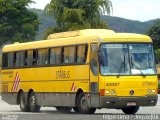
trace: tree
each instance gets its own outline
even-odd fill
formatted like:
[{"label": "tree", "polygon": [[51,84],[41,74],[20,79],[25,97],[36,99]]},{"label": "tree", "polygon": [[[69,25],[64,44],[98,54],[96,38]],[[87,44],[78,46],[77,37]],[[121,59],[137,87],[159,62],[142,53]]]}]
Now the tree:
[{"label": "tree", "polygon": [[29,12],[28,5],[34,1],[30,0],[0,0],[0,41],[1,39],[0,44],[2,44],[8,42],[22,42],[29,41],[34,39],[37,31],[38,31],[38,27],[39,23],[38,18],[36,14],[30,11]]},{"label": "tree", "polygon": [[46,37],[48,33],[58,32],[71,30],[75,30],[87,28],[108,28],[104,21],[100,20],[100,15],[105,14],[110,14],[112,10],[112,4],[110,0],[51,0],[51,2],[46,6],[45,11],[50,15],[54,15],[54,16],[56,20],[57,26],[51,29],[50,27],[46,32],[45,35]]},{"label": "tree", "polygon": [[150,36],[152,38],[154,47],[155,50],[160,49],[160,20],[157,20],[155,24],[148,30],[146,34]]},{"label": "tree", "polygon": [[160,61],[160,19],[158,20],[157,20],[155,24],[148,30],[146,34],[150,36],[151,37],[153,41],[153,45],[155,50],[156,56],[156,63],[159,63]]}]

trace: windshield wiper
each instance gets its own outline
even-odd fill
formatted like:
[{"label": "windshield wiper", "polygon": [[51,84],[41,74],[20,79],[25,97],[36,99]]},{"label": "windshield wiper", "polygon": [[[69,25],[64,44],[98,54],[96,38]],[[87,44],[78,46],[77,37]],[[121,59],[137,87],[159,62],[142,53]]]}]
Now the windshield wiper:
[{"label": "windshield wiper", "polygon": [[132,67],[133,69],[133,64],[136,68],[136,70],[137,68],[140,72],[142,76],[146,76],[142,71],[139,66],[136,66],[138,65],[134,63],[132,59],[132,55],[131,57],[131,61]]},{"label": "windshield wiper", "polygon": [[122,74],[121,73],[123,67],[125,72],[125,53],[124,55],[124,61],[122,61],[118,71],[118,73],[117,77],[118,77]]}]

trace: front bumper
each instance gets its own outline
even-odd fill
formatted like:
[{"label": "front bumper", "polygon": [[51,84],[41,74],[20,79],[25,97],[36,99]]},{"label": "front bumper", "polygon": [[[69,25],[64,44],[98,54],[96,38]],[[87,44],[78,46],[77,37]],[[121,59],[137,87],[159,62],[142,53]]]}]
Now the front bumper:
[{"label": "front bumper", "polygon": [[120,97],[114,96],[116,97],[101,96],[100,99],[100,107],[103,108],[118,108],[116,109],[121,108],[127,107],[127,103],[130,102],[136,102],[136,106],[155,106],[157,104],[158,96],[156,95],[152,96],[148,96],[138,97]]}]

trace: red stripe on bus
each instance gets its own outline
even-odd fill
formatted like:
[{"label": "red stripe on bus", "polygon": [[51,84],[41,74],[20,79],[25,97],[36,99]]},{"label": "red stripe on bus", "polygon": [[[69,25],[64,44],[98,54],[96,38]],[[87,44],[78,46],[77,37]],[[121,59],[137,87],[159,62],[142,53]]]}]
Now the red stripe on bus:
[{"label": "red stripe on bus", "polygon": [[17,75],[17,82],[15,87],[15,91],[17,91],[18,87],[19,87],[20,79],[19,75]]},{"label": "red stripe on bus", "polygon": [[16,79],[18,72],[17,72],[13,83],[12,90],[13,91],[14,91]]}]

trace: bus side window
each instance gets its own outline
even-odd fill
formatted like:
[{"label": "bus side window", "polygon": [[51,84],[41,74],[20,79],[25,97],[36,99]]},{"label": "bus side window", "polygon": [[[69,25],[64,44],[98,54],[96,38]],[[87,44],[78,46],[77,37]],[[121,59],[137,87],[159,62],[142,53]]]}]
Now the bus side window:
[{"label": "bus side window", "polygon": [[19,62],[21,68],[22,67],[27,65],[26,62],[26,58],[27,56],[26,51],[21,51],[20,54],[20,64]]},{"label": "bus side window", "polygon": [[87,45],[81,45],[77,46],[77,57],[76,62],[79,63],[85,63],[86,62],[87,52],[88,48]]},{"label": "bus side window", "polygon": [[20,52],[15,52],[15,67],[19,67],[20,65]]},{"label": "bus side window", "polygon": [[19,52],[14,52],[14,67],[19,67]]},{"label": "bus side window", "polygon": [[10,54],[6,53],[3,53],[2,60],[2,66],[3,68],[7,68],[8,66],[8,55]]},{"label": "bus side window", "polygon": [[36,66],[37,64],[37,50],[28,50],[27,53],[27,58],[26,62],[27,60],[27,65],[30,66]]},{"label": "bus side window", "polygon": [[27,57],[26,62],[27,60],[27,66],[31,66],[32,64],[33,55],[33,51],[32,50],[28,50],[27,53]]},{"label": "bus side window", "polygon": [[37,60],[38,57],[37,50],[33,50],[33,55],[32,59],[33,57],[32,62],[32,66],[36,66],[38,61]]},{"label": "bus side window", "polygon": [[16,67],[16,52],[14,52],[13,55],[13,59],[14,63],[13,61],[13,67]]},{"label": "bus side window", "polygon": [[28,55],[26,50],[24,53],[24,66],[28,66],[27,61]]},{"label": "bus side window", "polygon": [[49,61],[48,60],[48,54],[49,50],[47,49],[39,49],[38,52],[38,65],[47,65]]},{"label": "bus side window", "polygon": [[14,53],[8,53],[8,67],[11,68],[14,66]]},{"label": "bus side window", "polygon": [[60,64],[62,61],[62,48],[51,48],[50,53],[50,64]]},{"label": "bus side window", "polygon": [[75,57],[76,49],[75,48],[77,47],[73,46],[66,46],[68,47],[64,47],[64,51],[63,62],[66,64],[70,63],[74,63],[75,61]]}]

